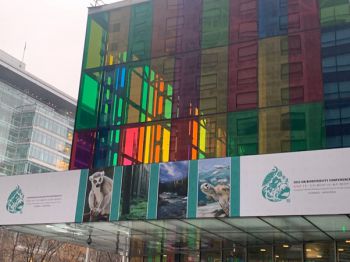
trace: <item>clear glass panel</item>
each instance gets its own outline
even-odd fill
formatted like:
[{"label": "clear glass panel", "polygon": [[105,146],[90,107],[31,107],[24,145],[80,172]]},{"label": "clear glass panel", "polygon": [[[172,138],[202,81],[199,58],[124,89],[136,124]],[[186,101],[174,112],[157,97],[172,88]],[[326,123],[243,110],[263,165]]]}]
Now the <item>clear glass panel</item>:
[{"label": "clear glass panel", "polygon": [[255,247],[248,247],[248,251],[247,252],[248,258],[247,258],[249,262],[268,262],[272,261],[272,246],[259,246]]},{"label": "clear glass panel", "polygon": [[282,244],[280,245],[275,245],[274,254],[274,261],[277,262],[301,262],[302,258],[303,246],[300,244],[293,245],[289,244]]},{"label": "clear glass panel", "polygon": [[306,243],[304,246],[304,257],[305,262],[331,262],[335,261],[334,252],[334,243],[330,242],[332,243]]}]

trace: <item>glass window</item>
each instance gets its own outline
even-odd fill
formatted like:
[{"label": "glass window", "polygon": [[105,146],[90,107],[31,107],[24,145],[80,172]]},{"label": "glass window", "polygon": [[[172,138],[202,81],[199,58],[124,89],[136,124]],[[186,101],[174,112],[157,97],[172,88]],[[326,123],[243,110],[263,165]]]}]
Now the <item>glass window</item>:
[{"label": "glass window", "polygon": [[322,33],[321,39],[322,45],[322,47],[327,47],[336,45],[335,44],[335,32],[333,31],[329,32]]},{"label": "glass window", "polygon": [[268,262],[272,261],[272,247],[270,246],[261,246],[257,247],[248,247],[248,261],[253,262]]},{"label": "glass window", "polygon": [[336,70],[336,61],[335,57],[325,57],[327,58],[323,58],[322,62],[323,72],[327,73],[331,72],[335,72]]},{"label": "glass window", "polygon": [[350,122],[350,106],[345,107],[341,108],[341,118],[342,118],[341,120],[342,124],[349,124]]},{"label": "glass window", "polygon": [[[337,41],[337,45],[341,45],[345,44],[350,43],[350,28],[346,28],[344,29],[338,30],[336,33]],[[333,33],[334,35],[334,32],[330,32]]]},{"label": "glass window", "polygon": [[326,123],[329,124],[340,124],[340,110],[337,108],[331,108],[326,110]]},{"label": "glass window", "polygon": [[332,82],[330,83],[324,83],[324,92],[325,98],[326,100],[337,99],[338,97],[338,84],[336,82]]},{"label": "glass window", "polygon": [[302,261],[302,257],[303,247],[304,246],[300,245],[280,244],[282,245],[277,245],[275,246],[274,255],[275,259],[274,262],[287,262]]},{"label": "glass window", "polygon": [[304,249],[304,254],[305,262],[333,262],[334,260],[334,243],[330,242],[331,243],[306,243]]},{"label": "glass window", "polygon": [[238,136],[247,135],[257,134],[258,127],[257,124],[257,117],[249,117],[247,118],[237,119],[237,134]]},{"label": "glass window", "polygon": [[346,98],[350,97],[350,81],[345,81],[347,82],[339,82],[339,89],[340,97],[342,98]]},{"label": "glass window", "polygon": [[337,56],[338,70],[339,71],[346,71],[350,70],[350,53],[346,54],[344,54]]}]

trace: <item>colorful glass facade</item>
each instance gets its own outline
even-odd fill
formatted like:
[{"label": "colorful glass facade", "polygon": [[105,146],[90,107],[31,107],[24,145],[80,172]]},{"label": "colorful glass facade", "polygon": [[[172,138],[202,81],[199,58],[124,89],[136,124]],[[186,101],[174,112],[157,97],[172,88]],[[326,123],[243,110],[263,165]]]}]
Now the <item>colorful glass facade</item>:
[{"label": "colorful glass facade", "polygon": [[75,169],[201,159],[310,150],[350,146],[350,5],[348,0],[196,0],[153,0],[107,10],[90,12],[88,19],[79,97],[70,169]]}]

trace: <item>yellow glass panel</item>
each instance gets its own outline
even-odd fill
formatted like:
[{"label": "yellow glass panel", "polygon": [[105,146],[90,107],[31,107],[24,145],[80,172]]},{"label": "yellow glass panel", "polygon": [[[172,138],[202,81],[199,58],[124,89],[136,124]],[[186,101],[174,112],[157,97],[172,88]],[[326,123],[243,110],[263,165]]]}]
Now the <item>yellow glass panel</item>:
[{"label": "yellow glass panel", "polygon": [[163,131],[163,136],[162,153],[162,161],[166,162],[169,161],[169,155],[170,139],[170,131],[164,128]]},{"label": "yellow glass panel", "polygon": [[288,54],[288,39],[287,35],[282,37],[275,37],[263,39],[259,41],[259,63],[258,67],[259,97],[259,107],[262,108],[272,106],[288,105],[289,101],[289,77]]},{"label": "yellow glass panel", "polygon": [[102,43],[102,39],[104,30],[98,23],[93,20],[91,20],[90,26],[90,30],[88,43],[87,54],[85,65],[85,68],[92,68],[101,66],[102,64],[103,57],[101,55]]},{"label": "yellow glass panel", "polygon": [[154,158],[155,144],[155,126],[151,126],[151,136],[150,151],[150,160],[149,158],[150,163],[153,163],[154,162]]},{"label": "yellow glass panel", "polygon": [[150,154],[150,150],[151,134],[151,128],[152,127],[148,126],[146,128],[146,133],[145,150],[144,159],[144,163],[151,163],[149,162],[150,160],[149,158]]},{"label": "yellow glass panel", "polygon": [[[200,89],[200,111],[201,115],[223,112],[227,112],[227,97],[228,61],[228,50],[227,46],[225,47],[221,47],[202,50],[201,59],[201,66]],[[195,113],[197,108],[192,108],[192,112]]]},{"label": "yellow glass panel", "polygon": [[259,113],[259,154],[270,153],[277,153],[290,151],[290,124],[289,109],[288,105],[283,107],[278,107],[260,110]]},{"label": "yellow glass panel", "polygon": [[206,144],[206,130],[204,126],[206,121],[202,120],[199,122],[201,123],[200,128],[200,135],[199,133],[200,137],[199,140],[200,142],[199,147],[202,152],[205,152]]}]

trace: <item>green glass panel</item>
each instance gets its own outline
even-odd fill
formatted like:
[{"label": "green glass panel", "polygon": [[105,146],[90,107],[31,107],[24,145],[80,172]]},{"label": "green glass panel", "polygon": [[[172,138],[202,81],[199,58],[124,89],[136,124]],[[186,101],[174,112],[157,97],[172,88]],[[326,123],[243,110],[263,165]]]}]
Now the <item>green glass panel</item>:
[{"label": "green glass panel", "polygon": [[151,72],[150,81],[153,82],[155,78],[155,72],[152,70]]},{"label": "green glass panel", "polygon": [[96,128],[97,122],[97,115],[99,95],[99,85],[98,80],[95,79],[86,74],[83,74],[79,97],[77,111],[75,127],[77,130],[81,129]]},{"label": "green glass panel", "polygon": [[126,62],[127,58],[127,52],[124,52],[123,55],[123,62]]},{"label": "green glass panel", "polygon": [[172,108],[172,104],[170,100],[167,99],[165,102],[165,117],[166,119],[170,119],[171,117]]},{"label": "green glass panel", "polygon": [[148,110],[147,109],[147,104],[148,88],[148,84],[145,80],[143,83],[142,101],[142,105],[141,106],[144,111]]},{"label": "green glass panel", "polygon": [[116,130],[115,138],[115,142],[118,143],[119,143],[120,134],[120,130]]},{"label": "green glass panel", "polygon": [[113,166],[116,166],[117,165],[118,155],[117,153],[114,153],[113,160]]},{"label": "green glass panel", "polygon": [[325,132],[323,110],[323,105],[320,103],[315,103],[311,104],[294,105],[290,106],[290,113],[291,147],[291,151],[314,150],[320,149],[324,148],[325,142]]},{"label": "green glass panel", "polygon": [[118,97],[114,96],[113,111],[113,116],[112,123],[114,126],[115,122],[116,112],[117,98]]},{"label": "green glass panel", "polygon": [[127,55],[129,61],[137,61],[149,58],[151,51],[152,27],[152,16],[153,18],[152,9],[152,2],[148,2],[140,4],[133,5],[131,9],[131,19],[129,31],[128,50],[128,57]]},{"label": "green glass panel", "polygon": [[151,85],[150,87],[149,98],[148,110],[149,114],[152,114],[153,110],[153,101],[154,89]]},{"label": "green glass panel", "polygon": [[247,155],[258,154],[258,115],[256,110],[252,111],[248,111],[229,113],[227,122],[228,128],[228,142],[227,156],[234,156]]},{"label": "green glass panel", "polygon": [[150,67],[149,66],[145,66],[144,69],[145,78],[149,78]]},{"label": "green glass panel", "polygon": [[141,122],[145,122],[146,118],[146,117],[144,113],[141,113],[141,119],[140,117],[141,121]]},{"label": "green glass panel", "polygon": [[114,132],[116,131],[111,131],[110,134],[110,138],[109,136],[110,142],[108,143],[112,144],[113,142]]},{"label": "green glass panel", "polygon": [[350,4],[348,0],[320,0],[320,14],[321,26],[323,27],[328,26],[332,26],[336,25],[350,22]]},{"label": "green glass panel", "polygon": [[122,113],[123,99],[121,98],[119,98],[118,111],[118,118],[121,118]]},{"label": "green glass panel", "polygon": [[201,44],[202,48],[208,48],[220,46],[224,46],[228,44],[228,35],[229,13],[229,0],[203,0],[202,28],[202,42]]},{"label": "green glass panel", "polygon": [[170,85],[168,85],[167,88],[167,94],[170,98],[172,96],[173,92],[173,87]]}]

